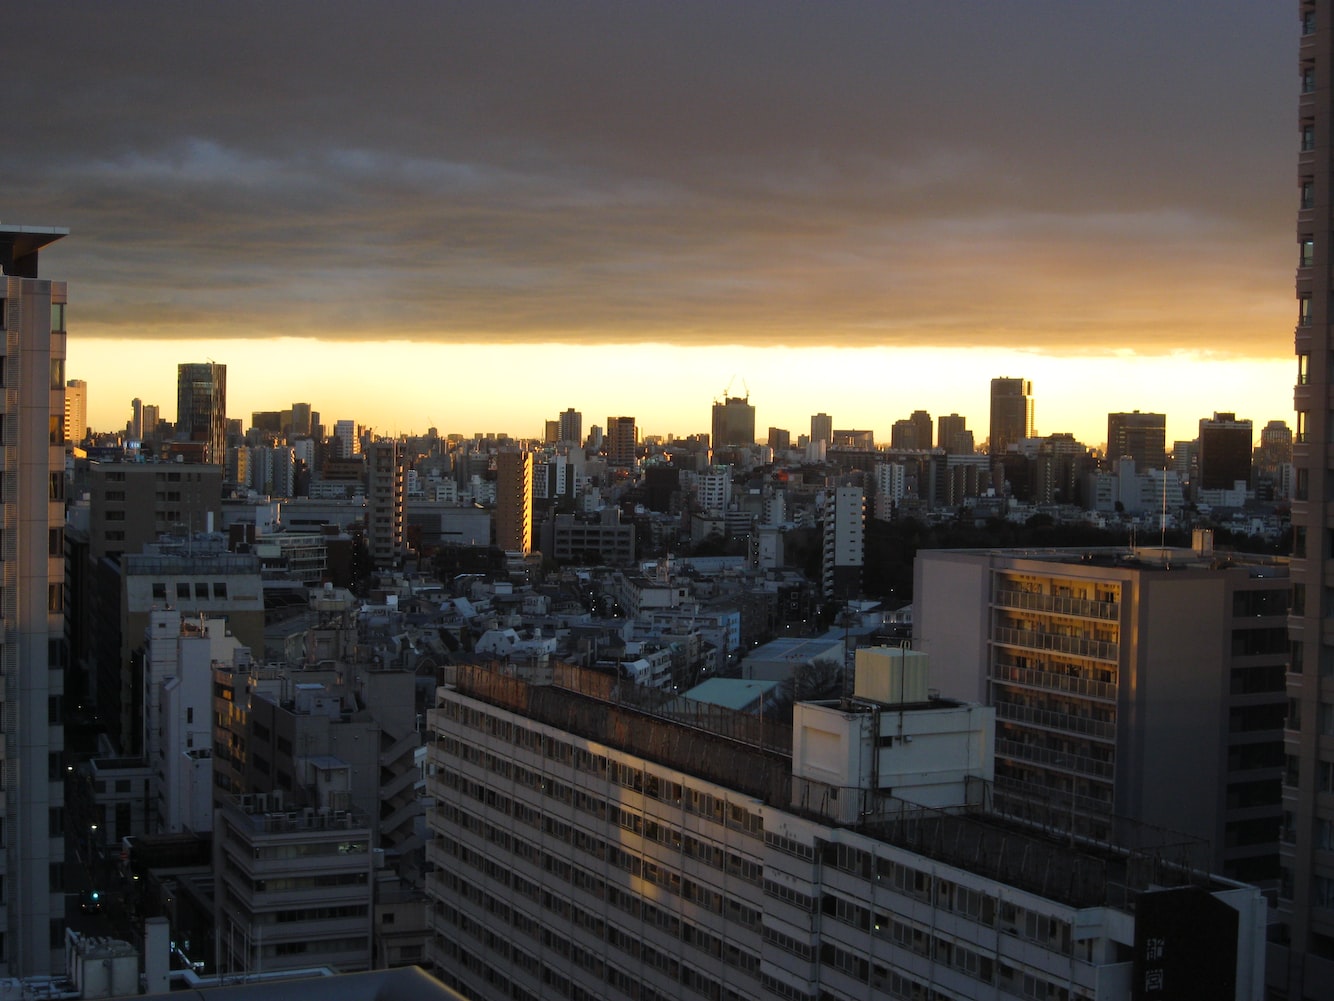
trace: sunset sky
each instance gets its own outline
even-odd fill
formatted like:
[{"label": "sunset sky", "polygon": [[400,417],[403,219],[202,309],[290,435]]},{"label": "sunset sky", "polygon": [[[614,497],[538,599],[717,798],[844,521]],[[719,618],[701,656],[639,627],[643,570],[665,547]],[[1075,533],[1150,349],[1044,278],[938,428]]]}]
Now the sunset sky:
[{"label": "sunset sky", "polygon": [[573,405],[588,425],[631,413],[648,434],[705,432],[713,399],[747,386],[759,423],[805,433],[816,410],[887,440],[891,423],[915,409],[964,413],[982,440],[991,376],[1033,379],[1038,429],[1102,442],[1108,410],[1162,410],[1172,438],[1193,437],[1198,419],[1220,409],[1263,423],[1291,417],[1298,15],[1292,3],[1142,1],[817,3],[144,3],[24,4],[6,12],[5,142],[0,145],[0,221],[71,228],[43,257],[43,274],[70,282],[68,376],[89,382],[89,420],[97,430],[123,427],[135,395],[175,417],[175,364],[210,359],[228,364],[230,416],[309,401],[328,423],[347,417],[385,431],[542,433],[542,421]]}]

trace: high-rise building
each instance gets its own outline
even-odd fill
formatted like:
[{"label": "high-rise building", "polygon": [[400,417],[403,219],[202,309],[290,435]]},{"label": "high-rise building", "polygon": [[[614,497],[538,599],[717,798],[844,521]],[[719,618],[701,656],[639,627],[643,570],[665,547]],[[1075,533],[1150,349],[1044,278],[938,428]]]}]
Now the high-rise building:
[{"label": "high-rise building", "polygon": [[208,464],[222,464],[224,456],[227,438],[226,395],[226,365],[205,361],[204,363],[181,363],[178,368],[176,439],[199,445],[197,460]]},{"label": "high-rise building", "polygon": [[812,442],[822,441],[829,445],[833,439],[833,417],[822,412],[811,416],[810,423],[811,428],[810,437]]},{"label": "high-rise building", "polygon": [[572,408],[568,408],[559,415],[559,441],[573,445],[579,445],[583,444],[582,423],[582,416],[581,412]]},{"label": "high-rise building", "polygon": [[1166,462],[1166,419],[1164,414],[1133,412],[1108,413],[1107,447],[1106,458],[1110,463],[1126,457],[1133,459],[1137,470],[1164,469]]},{"label": "high-rise building", "polygon": [[767,438],[767,443],[775,452],[786,451],[791,448],[791,436],[789,431],[771,426],[768,431]]},{"label": "high-rise building", "polygon": [[304,402],[294,402],[291,406],[291,417],[288,432],[290,436],[298,438],[309,437],[312,433],[312,408],[310,403]]},{"label": "high-rise building", "polygon": [[560,432],[560,424],[558,419],[548,419],[544,422],[543,445],[554,445],[559,442]]},{"label": "high-rise building", "polygon": [[141,399],[136,397],[132,401],[132,417],[128,428],[129,438],[133,441],[140,441],[143,436],[143,425],[144,405]]},{"label": "high-rise building", "polygon": [[87,434],[87,383],[82,380],[68,380],[66,384],[64,418],[65,438],[68,443],[77,444],[83,442]]},{"label": "high-rise building", "polygon": [[1271,985],[1292,1001],[1325,996],[1334,977],[1334,825],[1334,688],[1334,649],[1327,626],[1334,567],[1329,560],[1327,513],[1334,496],[1334,430],[1329,400],[1334,388],[1334,276],[1330,240],[1334,232],[1334,4],[1327,0],[1300,0],[1298,183],[1296,310],[1295,349],[1298,363],[1295,393],[1296,426],[1293,450],[1293,602],[1289,620],[1292,644],[1287,682],[1289,705],[1285,734],[1284,803],[1278,912],[1285,924],[1286,947],[1272,949],[1267,966]]},{"label": "high-rise building", "polygon": [[722,403],[714,402],[712,409],[712,444],[715,449],[721,449],[742,446],[753,446],[756,440],[755,429],[755,409],[748,401],[748,397],[726,397]]},{"label": "high-rise building", "polygon": [[937,420],[937,434],[936,439],[937,447],[943,449],[949,454],[958,454],[972,451],[971,433],[968,434],[967,449],[960,448],[963,442],[962,436],[966,431],[966,420],[963,416],[953,413],[949,415],[942,415]]},{"label": "high-rise building", "polygon": [[160,421],[160,407],[155,404],[144,404],[142,410],[142,434],[145,438],[153,436],[158,433]]},{"label": "high-rise building", "polygon": [[1038,553],[997,550],[922,551],[914,564],[914,647],[930,655],[936,685],[949,697],[987,702],[997,710],[994,802],[1009,812],[1030,813],[1007,804],[1009,797],[1051,805],[1047,816],[1030,818],[1102,842],[1125,843],[1120,817],[1193,836],[1209,847],[1211,870],[1273,890],[1277,877],[1286,622],[1289,588],[1286,561],[1270,557],[1218,559],[1205,532],[1195,548],[1122,550],[1048,550]]},{"label": "high-rise building", "polygon": [[0,715],[0,749],[6,786],[0,805],[5,840],[0,862],[5,904],[0,911],[0,974],[8,976],[43,975],[63,971],[64,887],[58,876],[64,864],[62,733],[59,714],[64,682],[64,451],[63,447],[66,283],[38,277],[38,251],[69,233],[63,228],[0,226],[0,264],[4,290],[0,324],[6,344],[0,376],[3,387],[5,462],[0,506],[4,517],[4,546],[0,557],[5,583],[0,599],[0,618],[4,631],[0,652],[5,694]]},{"label": "high-rise building", "polygon": [[1253,426],[1251,420],[1238,420],[1234,413],[1215,413],[1212,419],[1201,419],[1199,423],[1199,488],[1206,490],[1230,490],[1238,483],[1249,484],[1253,449]]},{"label": "high-rise building", "polygon": [[406,480],[406,471],[402,446],[396,440],[385,440],[372,443],[367,453],[367,544],[376,567],[393,567],[401,562],[404,550],[404,523]]},{"label": "high-rise building", "polygon": [[1290,498],[1293,438],[1291,429],[1285,421],[1271,419],[1260,432],[1260,441],[1253,454],[1252,470],[1258,497],[1263,492],[1266,499],[1286,499]]},{"label": "high-rise building", "polygon": [[1031,382],[1026,379],[999,377],[991,379],[989,449],[989,454],[994,456],[1003,455],[1010,446],[1032,436],[1034,424],[1034,408]]},{"label": "high-rise building", "polygon": [[604,438],[608,465],[616,467],[633,467],[636,463],[636,449],[638,442],[638,431],[634,417],[608,417]]},{"label": "high-rise building", "polygon": [[360,454],[361,448],[359,436],[355,421],[351,420],[340,420],[335,423],[334,437],[337,443],[338,457],[347,458]]},{"label": "high-rise building", "polygon": [[496,454],[496,544],[502,551],[528,554],[532,547],[532,535],[533,455],[528,451],[508,450]]},{"label": "high-rise building", "polygon": [[823,532],[822,589],[824,597],[850,599],[860,594],[862,570],[865,556],[865,498],[862,486],[847,485],[834,487],[825,504]]}]

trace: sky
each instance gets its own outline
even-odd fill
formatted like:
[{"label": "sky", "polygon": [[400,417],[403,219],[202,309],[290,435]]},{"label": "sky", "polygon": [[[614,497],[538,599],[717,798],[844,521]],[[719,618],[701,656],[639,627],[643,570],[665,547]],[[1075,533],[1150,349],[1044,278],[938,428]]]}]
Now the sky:
[{"label": "sky", "polygon": [[917,409],[965,415],[982,441],[992,376],[1031,378],[1039,433],[1070,431],[1091,445],[1104,440],[1109,410],[1166,412],[1169,438],[1189,438],[1213,411],[1292,422],[1298,21],[1294,4],[1234,0],[759,2],[363,3],[125,2],[27,4],[6,12],[5,142],[0,145],[0,223],[70,228],[42,257],[42,274],[70,282],[68,377],[87,380],[91,425],[123,429],[136,396],[174,417],[177,362],[226,362],[230,417],[309,401],[327,424],[350,418],[381,431],[542,434],[544,420],[573,405],[589,425],[632,414],[645,434],[706,432],[714,400],[749,393],[759,425],[804,433],[816,411],[887,441],[892,423]]}]

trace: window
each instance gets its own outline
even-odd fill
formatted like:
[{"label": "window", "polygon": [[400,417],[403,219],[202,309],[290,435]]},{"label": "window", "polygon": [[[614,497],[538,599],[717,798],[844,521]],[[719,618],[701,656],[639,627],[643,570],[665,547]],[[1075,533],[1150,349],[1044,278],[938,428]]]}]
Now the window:
[{"label": "window", "polygon": [[63,528],[50,528],[48,531],[48,555],[52,557],[59,557],[64,555],[63,532]]},{"label": "window", "polygon": [[1296,429],[1294,435],[1294,443],[1305,443],[1308,439],[1308,434],[1309,412],[1301,410],[1296,412]]},{"label": "window", "polygon": [[1316,27],[1316,13],[1314,9],[1309,9],[1302,12],[1301,23],[1301,31],[1303,35],[1310,35],[1315,33]]},{"label": "window", "polygon": [[48,499],[52,501],[57,501],[64,500],[64,476],[63,472],[54,472],[49,474],[49,488]]},{"label": "window", "polygon": [[1307,353],[1299,353],[1297,356],[1298,367],[1297,380],[1297,385],[1306,385],[1309,381],[1309,371],[1310,355]]},{"label": "window", "polygon": [[48,426],[49,432],[49,444],[54,445],[63,445],[64,439],[63,416],[54,414],[49,416]]},{"label": "window", "polygon": [[1299,244],[1299,267],[1311,267],[1314,263],[1314,246],[1315,242],[1313,238],[1309,236],[1303,236]]},{"label": "window", "polygon": [[66,329],[65,322],[65,317],[66,305],[62,303],[52,303],[51,308],[51,331],[63,331]]},{"label": "window", "polygon": [[165,583],[161,582],[156,582],[152,584],[152,597],[156,600],[165,600],[167,596]]},{"label": "window", "polygon": [[63,609],[63,584],[48,584],[48,611],[51,613],[60,613]]},{"label": "window", "polygon": [[1299,296],[1299,310],[1298,325],[1303,327],[1311,325],[1312,320],[1312,314],[1311,309],[1312,301],[1310,295]]},{"label": "window", "polygon": [[176,585],[176,597],[179,599],[189,599],[190,593],[190,587],[188,583],[182,582],[178,582]]},{"label": "window", "polygon": [[1314,183],[1312,178],[1302,178],[1300,189],[1300,196],[1299,205],[1302,210],[1310,209],[1314,207]]},{"label": "window", "polygon": [[214,582],[212,586],[213,590],[213,597],[216,599],[225,599],[227,596],[227,585],[224,580],[219,582]]},{"label": "window", "polygon": [[195,595],[196,599],[205,600],[209,597],[209,588],[207,582],[196,582],[194,586]]},{"label": "window", "polygon": [[1315,150],[1315,127],[1313,122],[1303,123],[1301,130],[1301,141],[1300,148],[1301,152],[1309,152]]},{"label": "window", "polygon": [[65,360],[62,358],[52,358],[49,365],[50,383],[50,388],[54,390],[65,389]]},{"label": "window", "polygon": [[1301,93],[1305,94],[1314,92],[1316,88],[1315,80],[1316,80],[1315,68],[1313,63],[1304,63],[1301,69]]}]

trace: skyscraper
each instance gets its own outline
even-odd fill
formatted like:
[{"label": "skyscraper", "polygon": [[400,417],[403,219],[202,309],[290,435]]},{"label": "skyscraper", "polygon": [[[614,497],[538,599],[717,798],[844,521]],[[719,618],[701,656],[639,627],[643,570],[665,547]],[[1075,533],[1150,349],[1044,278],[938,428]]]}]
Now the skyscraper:
[{"label": "skyscraper", "polygon": [[1133,412],[1108,413],[1107,448],[1106,459],[1112,462],[1127,456],[1133,459],[1138,471],[1150,469],[1164,469],[1166,462],[1166,419],[1164,414]]},{"label": "skyscraper", "polygon": [[937,421],[937,446],[950,454],[967,454],[973,452],[972,433],[966,429],[966,420],[963,416],[954,413],[940,416]]},{"label": "skyscraper", "polygon": [[404,551],[404,522],[406,483],[406,472],[402,447],[398,441],[386,440],[373,443],[367,451],[367,544],[376,567],[392,567],[400,564]]},{"label": "skyscraper", "polygon": [[1334,980],[1334,870],[1329,861],[1334,842],[1334,705],[1330,685],[1334,675],[1334,649],[1326,625],[1334,579],[1334,566],[1328,560],[1327,508],[1334,495],[1334,434],[1328,402],[1334,386],[1334,275],[1331,271],[1331,235],[1334,231],[1334,94],[1334,4],[1329,0],[1300,0],[1298,183],[1296,313],[1295,347],[1298,373],[1294,396],[1297,423],[1294,444],[1292,607],[1289,620],[1292,644],[1287,684],[1289,708],[1285,732],[1284,817],[1280,838],[1281,879],[1277,907],[1286,924],[1287,949],[1272,950],[1267,964],[1270,982],[1294,1001],[1321,996]]},{"label": "skyscraper", "polygon": [[755,426],[755,409],[748,401],[748,397],[727,397],[722,403],[714,402],[712,409],[712,433],[711,444],[716,449],[740,446],[752,446],[756,443]]},{"label": "skyscraper", "polygon": [[5,905],[0,911],[0,974],[11,976],[50,974],[63,970],[64,892],[58,877],[64,861],[63,792],[60,762],[64,744],[59,719],[65,657],[63,611],[64,563],[64,391],[66,284],[38,277],[38,251],[68,233],[66,229],[6,226],[0,229],[0,269],[3,273],[4,300],[0,318],[7,347],[0,361],[0,381],[5,388],[3,428],[6,454],[0,503],[4,517],[4,545],[0,561],[6,583],[0,595],[0,619],[4,629],[0,652],[5,694],[0,713],[0,744],[5,790],[0,807],[4,836],[0,860]]},{"label": "skyscraper", "polygon": [[1253,426],[1251,420],[1237,420],[1235,413],[1216,413],[1212,419],[1200,419],[1199,424],[1199,488],[1209,490],[1231,490],[1237,482],[1249,483],[1252,458]]},{"label": "skyscraper", "polygon": [[636,448],[638,441],[638,432],[634,417],[608,417],[605,435],[607,462],[609,466],[620,467],[633,467],[636,462]]},{"label": "skyscraper", "polygon": [[87,432],[87,383],[82,380],[68,380],[66,385],[64,411],[65,441],[75,444],[83,442]]},{"label": "skyscraper", "polygon": [[502,551],[528,554],[531,550],[532,530],[533,456],[528,451],[500,451],[496,456],[496,544]]},{"label": "skyscraper", "polygon": [[568,408],[559,415],[559,441],[575,445],[581,445],[583,441],[582,428],[582,416],[581,412],[572,408]]},{"label": "skyscraper", "polygon": [[811,416],[811,429],[810,436],[812,441],[822,441],[826,443],[832,442],[833,434],[833,425],[831,416],[822,412]]},{"label": "skyscraper", "polygon": [[1003,455],[1010,445],[1032,436],[1033,432],[1034,417],[1031,381],[1022,379],[1003,377],[991,379],[989,455]]},{"label": "skyscraper", "polygon": [[226,413],[226,365],[212,362],[184,363],[178,365],[178,376],[176,438],[181,440],[202,445],[199,461],[210,464],[221,464],[225,455],[227,422]]}]

